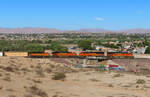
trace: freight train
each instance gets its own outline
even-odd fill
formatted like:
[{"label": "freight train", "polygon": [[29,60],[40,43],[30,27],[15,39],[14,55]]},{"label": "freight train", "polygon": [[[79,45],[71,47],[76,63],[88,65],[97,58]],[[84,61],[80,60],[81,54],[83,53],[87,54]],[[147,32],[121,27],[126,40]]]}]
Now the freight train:
[{"label": "freight train", "polygon": [[26,57],[38,58],[53,57],[61,57],[74,58],[78,58],[93,57],[100,57],[115,58],[132,58],[134,57],[132,53],[126,52],[106,52],[108,53],[102,52],[89,52],[85,51],[87,52],[83,51],[85,52],[81,52],[78,54],[74,52],[54,52],[50,53],[40,52],[0,52],[0,56],[12,56],[21,57],[19,56]]}]

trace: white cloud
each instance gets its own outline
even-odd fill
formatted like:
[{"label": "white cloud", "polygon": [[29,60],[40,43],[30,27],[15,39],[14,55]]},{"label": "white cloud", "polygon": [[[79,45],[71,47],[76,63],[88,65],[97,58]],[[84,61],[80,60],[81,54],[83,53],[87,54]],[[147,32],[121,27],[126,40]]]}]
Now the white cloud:
[{"label": "white cloud", "polygon": [[96,20],[99,21],[104,21],[104,18],[100,17],[96,17]]}]

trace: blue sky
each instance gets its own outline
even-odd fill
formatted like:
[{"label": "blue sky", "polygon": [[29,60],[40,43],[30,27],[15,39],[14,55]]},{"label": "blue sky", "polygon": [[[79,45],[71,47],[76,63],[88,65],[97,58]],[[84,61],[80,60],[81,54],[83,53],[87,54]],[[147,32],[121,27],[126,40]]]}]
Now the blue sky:
[{"label": "blue sky", "polygon": [[140,28],[150,28],[150,0],[0,0],[0,27],[10,28],[23,27],[36,27],[55,28],[65,30],[71,30],[83,28],[101,28],[113,30],[127,29]]}]

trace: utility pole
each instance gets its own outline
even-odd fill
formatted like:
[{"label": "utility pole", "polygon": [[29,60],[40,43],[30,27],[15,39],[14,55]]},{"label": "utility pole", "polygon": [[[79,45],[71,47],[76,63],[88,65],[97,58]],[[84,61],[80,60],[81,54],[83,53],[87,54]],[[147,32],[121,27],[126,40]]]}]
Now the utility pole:
[{"label": "utility pole", "polygon": [[86,57],[83,61],[83,67],[87,67],[87,60]]}]

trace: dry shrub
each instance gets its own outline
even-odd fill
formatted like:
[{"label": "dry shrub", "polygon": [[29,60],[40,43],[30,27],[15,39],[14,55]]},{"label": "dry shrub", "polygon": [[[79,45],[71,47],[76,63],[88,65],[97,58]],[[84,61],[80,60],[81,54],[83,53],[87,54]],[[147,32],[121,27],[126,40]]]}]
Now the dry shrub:
[{"label": "dry shrub", "polygon": [[24,97],[35,97],[33,95],[29,94],[25,94]]},{"label": "dry shrub", "polygon": [[30,72],[30,70],[26,68],[22,68],[19,70],[26,72]]},{"label": "dry shrub", "polygon": [[6,91],[11,91],[11,92],[16,90],[10,89],[6,89]]},{"label": "dry shrub", "polygon": [[1,72],[0,74],[0,78],[2,76]]},{"label": "dry shrub", "polygon": [[119,77],[123,76],[122,75],[118,73],[119,74],[115,74],[114,73],[113,78]]},{"label": "dry shrub", "polygon": [[8,73],[5,73],[6,76],[10,76],[12,74]]},{"label": "dry shrub", "polygon": [[60,72],[68,73],[77,72],[75,70],[67,66],[61,65],[57,65],[53,68],[51,68],[52,72],[57,72],[55,73]]},{"label": "dry shrub", "polygon": [[0,90],[4,89],[3,88],[3,86],[0,86]]},{"label": "dry shrub", "polygon": [[89,79],[94,82],[98,82],[101,81],[94,78],[93,79]]},{"label": "dry shrub", "polygon": [[95,71],[101,73],[107,72],[105,71],[107,70],[103,70],[98,68],[94,68]]},{"label": "dry shrub", "polygon": [[135,82],[138,84],[145,84],[146,82],[146,81],[142,79],[139,79]]},{"label": "dry shrub", "polygon": [[32,81],[35,83],[42,83],[42,81],[41,80],[37,80],[33,79]]},{"label": "dry shrub", "polygon": [[19,72],[19,68],[14,65],[10,65],[12,66],[3,67],[3,71],[4,70],[8,72],[18,73]]},{"label": "dry shrub", "polygon": [[14,72],[14,69],[11,67],[6,67],[2,69],[6,70],[4,71],[10,72]]},{"label": "dry shrub", "polygon": [[34,71],[36,72],[36,74],[41,77],[44,77],[45,75],[43,71],[44,70],[39,69]]},{"label": "dry shrub", "polygon": [[29,91],[32,95],[36,95],[42,97],[48,97],[48,94],[42,90],[40,89],[36,86],[31,86],[29,89],[31,90]]},{"label": "dry shrub", "polygon": [[59,97],[56,95],[52,96],[55,97]]},{"label": "dry shrub", "polygon": [[0,65],[0,69],[3,69],[5,67],[1,66]]},{"label": "dry shrub", "polygon": [[16,97],[18,96],[12,95],[7,96],[10,97]]},{"label": "dry shrub", "polygon": [[146,88],[150,88],[150,86],[145,85],[142,87]]},{"label": "dry shrub", "polygon": [[147,75],[147,77],[150,73],[150,70],[147,68],[142,68],[144,69],[140,69],[140,74]]},{"label": "dry shrub", "polygon": [[55,73],[55,75],[51,78],[54,80],[64,80],[66,77],[65,73],[61,73],[63,72],[59,73]]},{"label": "dry shrub", "polygon": [[91,73],[86,73],[86,75],[91,75]]},{"label": "dry shrub", "polygon": [[36,65],[35,71],[38,76],[43,77],[45,76],[44,72],[41,66],[39,64],[37,67]]},{"label": "dry shrub", "polygon": [[34,68],[33,64],[32,66],[31,64],[30,68]]},{"label": "dry shrub", "polygon": [[3,80],[8,81],[10,82],[11,80],[11,78],[7,76],[8,77],[3,78]]},{"label": "dry shrub", "polygon": [[52,68],[55,68],[55,65],[48,65]]},{"label": "dry shrub", "polygon": [[108,87],[114,87],[113,84],[109,84]]},{"label": "dry shrub", "polygon": [[78,79],[73,79],[73,81],[81,81]]},{"label": "dry shrub", "polygon": [[139,88],[139,85],[136,85],[136,88]]},{"label": "dry shrub", "polygon": [[49,68],[46,68],[44,71],[47,73],[51,73],[53,71]]},{"label": "dry shrub", "polygon": [[128,85],[124,85],[123,87],[132,87],[132,85],[126,84]]}]

